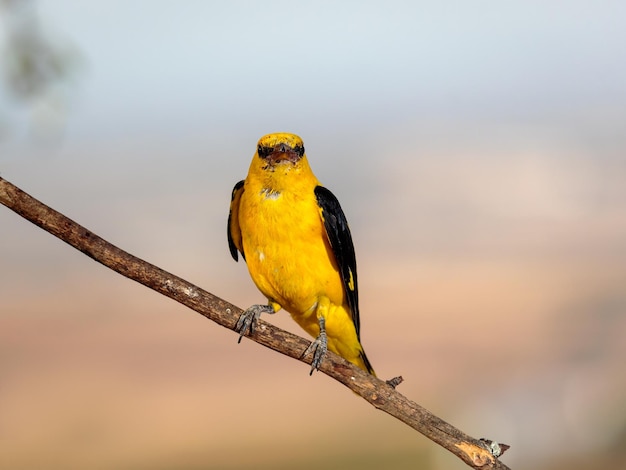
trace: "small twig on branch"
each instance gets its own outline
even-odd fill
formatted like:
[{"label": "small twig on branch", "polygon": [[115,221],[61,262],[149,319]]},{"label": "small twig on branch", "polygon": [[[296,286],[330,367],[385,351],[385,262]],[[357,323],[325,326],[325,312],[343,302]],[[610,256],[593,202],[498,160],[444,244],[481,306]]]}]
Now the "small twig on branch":
[{"label": "small twig on branch", "polygon": [[[160,293],[192,309],[224,327],[233,330],[241,313],[241,309],[180,278],[138,258],[120,249],[58,212],[38,201],[4,179],[0,178],[0,202],[11,210],[67,243],[103,265]],[[505,470],[509,468],[497,459],[508,446],[487,440],[472,438],[439,418],[395,390],[393,380],[385,382],[365,372],[329,351],[318,370],[340,382],[373,405],[400,420],[459,457],[472,468]],[[250,339],[260,344],[292,358],[310,364],[311,356],[301,357],[311,342],[261,320]]]}]

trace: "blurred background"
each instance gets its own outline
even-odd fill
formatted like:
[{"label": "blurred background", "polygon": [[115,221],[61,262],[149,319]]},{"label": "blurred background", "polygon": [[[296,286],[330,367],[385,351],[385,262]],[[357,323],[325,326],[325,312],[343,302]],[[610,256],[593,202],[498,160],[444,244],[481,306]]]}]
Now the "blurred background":
[{"label": "blurred background", "polygon": [[[626,465],[626,32],[626,3],[618,1],[270,2],[1,0],[0,175],[122,248],[243,307],[264,301],[251,282],[244,264],[231,260],[224,232],[233,183],[244,178],[259,136],[281,130],[302,135],[315,175],[337,195],[350,221],[359,263],[362,341],[380,377],[404,376],[401,392],[474,437],[485,437],[512,445],[502,460],[512,468],[615,468]],[[108,270],[0,206],[0,469],[394,468],[463,469],[464,463],[323,375],[246,340],[163,297]],[[285,312],[266,320],[302,335]]]}]

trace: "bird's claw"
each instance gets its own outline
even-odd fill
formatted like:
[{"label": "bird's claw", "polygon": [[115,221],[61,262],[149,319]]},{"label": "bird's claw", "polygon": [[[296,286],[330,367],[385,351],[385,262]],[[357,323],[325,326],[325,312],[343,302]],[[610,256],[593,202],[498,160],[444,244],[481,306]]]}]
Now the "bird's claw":
[{"label": "bird's claw", "polygon": [[272,307],[268,305],[253,305],[243,312],[240,316],[235,327],[235,331],[239,332],[240,334],[238,341],[239,344],[243,336],[249,334],[253,334],[257,323],[262,313],[275,313]]},{"label": "bird's claw", "polygon": [[313,341],[310,344],[304,352],[302,358],[312,352],[313,354],[311,365],[310,376],[316,370],[318,370],[328,350],[328,343],[325,328],[325,322],[323,317],[319,319],[320,329],[320,335]]}]

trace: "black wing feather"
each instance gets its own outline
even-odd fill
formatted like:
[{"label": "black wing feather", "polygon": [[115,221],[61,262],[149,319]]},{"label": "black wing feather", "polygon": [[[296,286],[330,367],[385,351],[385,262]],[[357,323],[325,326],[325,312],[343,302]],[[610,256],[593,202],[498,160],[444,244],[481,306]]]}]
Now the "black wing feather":
[{"label": "black wing feather", "polygon": [[234,186],[231,197],[231,202],[227,226],[227,231],[228,243],[231,255],[235,261],[238,261],[238,250],[240,250],[245,261],[245,255],[243,252],[243,247],[238,247],[235,239],[233,235],[233,231],[237,234],[239,243],[241,238],[239,224],[237,218],[238,218],[239,200],[243,191],[244,180],[240,181]]},{"label": "black wing feather", "polygon": [[355,252],[351,235],[345,215],[337,199],[331,191],[321,186],[317,186],[314,191],[319,206],[322,212],[322,216],[327,236],[337,263],[350,310],[357,335],[360,341],[359,333],[360,325],[358,299],[358,288]]}]

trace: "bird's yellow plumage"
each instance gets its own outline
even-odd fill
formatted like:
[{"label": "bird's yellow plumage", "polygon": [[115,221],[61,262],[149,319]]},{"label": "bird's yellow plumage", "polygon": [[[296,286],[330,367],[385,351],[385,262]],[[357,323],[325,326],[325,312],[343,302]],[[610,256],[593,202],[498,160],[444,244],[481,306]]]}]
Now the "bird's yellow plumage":
[{"label": "bird's yellow plumage", "polygon": [[282,308],[288,311],[296,322],[316,339],[311,348],[314,352],[313,368],[318,368],[327,348],[372,374],[374,372],[360,344],[357,279],[353,244],[344,214],[332,193],[321,186],[308,164],[302,140],[296,135],[285,133],[268,134],[260,139],[246,179],[234,187],[228,226],[229,245],[233,256],[237,260],[237,250],[243,255],[254,283],[268,299],[268,306],[252,306],[242,316],[238,325],[242,334],[252,329],[261,312],[274,313]]}]

